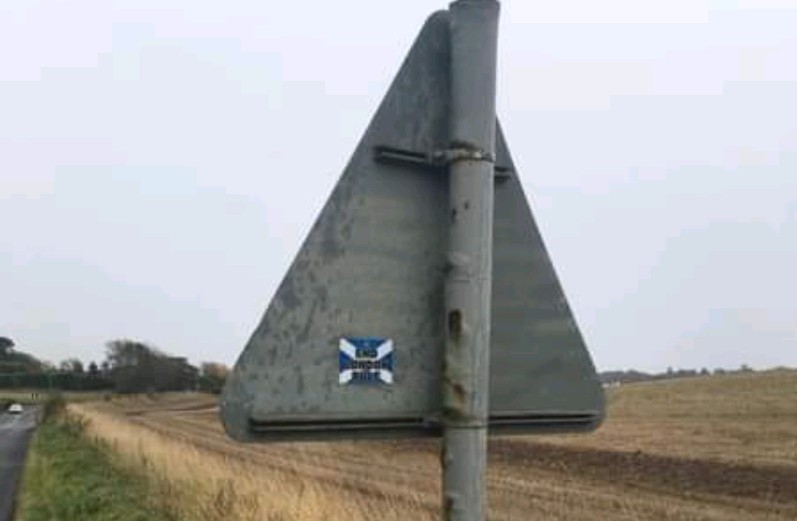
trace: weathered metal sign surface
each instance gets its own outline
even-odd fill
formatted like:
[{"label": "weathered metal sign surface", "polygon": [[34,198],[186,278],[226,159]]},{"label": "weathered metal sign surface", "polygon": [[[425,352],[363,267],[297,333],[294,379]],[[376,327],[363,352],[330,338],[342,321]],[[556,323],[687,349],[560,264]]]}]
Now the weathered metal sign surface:
[{"label": "weathered metal sign surface", "polygon": [[[443,347],[443,294],[448,219],[446,158],[439,151],[448,149],[449,13],[440,11],[427,22],[353,156],[236,365],[222,396],[222,418],[229,434],[238,440],[323,439],[337,436],[350,437],[436,435],[440,434],[441,370]],[[599,425],[604,410],[603,395],[594,368],[532,216],[502,133],[498,130],[496,154],[490,392],[490,428],[493,433],[586,430]]]}]

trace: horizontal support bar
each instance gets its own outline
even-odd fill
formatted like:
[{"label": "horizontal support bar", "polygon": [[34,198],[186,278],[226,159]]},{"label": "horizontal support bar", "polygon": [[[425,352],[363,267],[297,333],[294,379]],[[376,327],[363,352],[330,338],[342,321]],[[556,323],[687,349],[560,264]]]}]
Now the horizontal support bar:
[{"label": "horizontal support bar", "polygon": [[[429,154],[381,145],[374,147],[374,158],[377,162],[406,165],[437,170],[442,170],[447,168],[450,162],[444,152]],[[508,166],[494,165],[495,180],[504,180],[511,177],[511,170]]]},{"label": "horizontal support bar", "polygon": [[[285,441],[320,440],[340,438],[372,438],[439,437],[442,433],[443,423],[437,418],[426,418],[419,416],[400,416],[379,418],[353,418],[325,419],[321,418],[283,419],[268,421],[249,419],[249,429],[254,441]],[[489,430],[491,434],[523,434],[588,431],[594,429],[601,422],[601,415],[596,412],[573,413],[499,414],[489,416]]]}]

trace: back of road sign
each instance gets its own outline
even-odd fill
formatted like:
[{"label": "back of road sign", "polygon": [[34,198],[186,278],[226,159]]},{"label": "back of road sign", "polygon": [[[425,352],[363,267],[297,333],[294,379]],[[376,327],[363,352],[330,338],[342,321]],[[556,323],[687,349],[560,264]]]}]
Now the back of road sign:
[{"label": "back of road sign", "polygon": [[[449,15],[443,11],[430,17],[330,197],[231,374],[222,397],[222,417],[228,433],[238,440],[285,440],[439,435],[440,416],[447,231],[449,218],[447,170],[434,152],[448,148],[449,51]],[[588,430],[600,424],[604,410],[603,395],[595,371],[532,216],[502,133],[498,128],[496,150],[492,321],[490,367],[490,429],[492,433]]]}]

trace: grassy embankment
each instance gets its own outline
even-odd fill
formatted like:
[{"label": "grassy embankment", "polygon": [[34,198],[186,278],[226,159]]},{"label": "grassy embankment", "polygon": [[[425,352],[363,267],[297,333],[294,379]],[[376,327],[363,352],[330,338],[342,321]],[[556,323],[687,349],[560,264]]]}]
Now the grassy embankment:
[{"label": "grassy embankment", "polygon": [[[609,420],[594,435],[501,438],[492,440],[488,481],[491,521],[538,519],[563,521],[605,519],[621,520],[718,521],[797,520],[797,370],[668,381],[625,386],[609,391]],[[149,476],[151,495],[177,517],[187,520],[216,521],[305,521],[438,519],[439,468],[436,442],[425,440],[322,444],[239,445],[227,439],[219,425],[213,399],[195,394],[124,399],[71,406],[74,411],[90,419],[88,434],[110,443],[128,467]]]},{"label": "grassy embankment", "polygon": [[18,507],[17,520],[22,521],[166,521],[171,519],[155,506],[146,504],[146,480],[123,471],[114,464],[112,453],[106,445],[88,440],[84,435],[84,424],[76,418],[65,415],[62,410],[52,411],[40,426],[32,441],[26,467],[22,490],[22,499]]}]

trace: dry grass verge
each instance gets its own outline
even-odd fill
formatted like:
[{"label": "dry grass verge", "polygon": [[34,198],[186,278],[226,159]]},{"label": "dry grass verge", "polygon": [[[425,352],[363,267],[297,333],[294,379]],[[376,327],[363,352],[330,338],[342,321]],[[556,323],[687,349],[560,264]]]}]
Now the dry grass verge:
[{"label": "dry grass verge", "polygon": [[[203,521],[326,521],[339,520],[364,521],[378,518],[393,521],[406,520],[406,505],[397,505],[388,497],[365,497],[357,492],[319,481],[308,480],[295,469],[288,467],[264,469],[257,464],[202,448],[175,437],[170,437],[101,411],[81,405],[71,405],[70,409],[87,420],[87,435],[106,441],[116,451],[122,464],[147,476],[152,494],[156,495],[163,507],[181,519]],[[421,508],[413,519],[433,519],[437,517]]]}]

